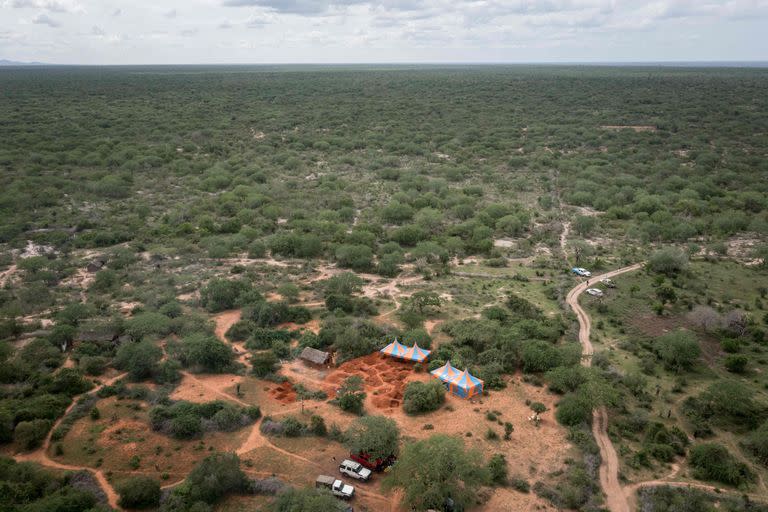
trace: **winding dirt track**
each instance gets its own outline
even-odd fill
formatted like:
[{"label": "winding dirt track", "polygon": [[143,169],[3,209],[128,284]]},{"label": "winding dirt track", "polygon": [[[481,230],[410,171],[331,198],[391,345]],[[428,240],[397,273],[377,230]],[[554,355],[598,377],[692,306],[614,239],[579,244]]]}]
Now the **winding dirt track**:
[{"label": "winding dirt track", "polygon": [[[593,411],[592,431],[599,448],[602,460],[599,472],[601,486],[606,496],[606,504],[611,512],[629,512],[630,510],[627,498],[618,479],[619,463],[617,454],[607,433],[607,427],[608,419],[605,407],[601,407]],[[597,281],[640,269],[643,265],[639,263],[593,277],[573,288],[566,297],[566,301],[577,316],[579,324],[579,341],[582,346],[582,365],[590,367],[594,350],[590,340],[591,324],[590,318],[578,303],[579,296],[587,289],[588,283]]]},{"label": "winding dirt track", "polygon": [[119,504],[119,497],[110,483],[104,474],[101,470],[83,466],[75,466],[62,464],[50,458],[47,453],[51,444],[52,435],[55,430],[76,405],[78,401],[81,397],[97,393],[102,388],[112,384],[125,377],[128,373],[123,373],[102,383],[88,392],[74,397],[72,402],[65,412],[56,422],[51,429],[42,446],[36,450],[28,453],[17,454],[13,457],[18,461],[22,461],[35,462],[44,466],[71,471],[79,471],[84,470],[93,474],[105,493],[109,504],[113,509],[122,510]]}]

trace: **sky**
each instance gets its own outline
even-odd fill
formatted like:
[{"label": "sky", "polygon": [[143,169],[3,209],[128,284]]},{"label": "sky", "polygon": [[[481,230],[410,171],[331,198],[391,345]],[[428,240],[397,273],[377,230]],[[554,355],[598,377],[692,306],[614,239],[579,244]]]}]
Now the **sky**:
[{"label": "sky", "polygon": [[0,0],[0,59],[65,64],[351,63],[634,62],[690,61],[768,61],[768,0],[284,0]]}]

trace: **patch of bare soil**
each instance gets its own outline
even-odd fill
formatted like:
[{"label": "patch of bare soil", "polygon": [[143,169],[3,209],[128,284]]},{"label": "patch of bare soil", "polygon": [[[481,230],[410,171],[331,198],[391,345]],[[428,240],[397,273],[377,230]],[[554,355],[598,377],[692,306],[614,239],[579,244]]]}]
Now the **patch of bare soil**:
[{"label": "patch of bare soil", "polygon": [[405,387],[408,382],[414,380],[427,380],[426,373],[419,374],[415,372],[413,363],[402,362],[380,354],[378,352],[345,362],[327,376],[324,380],[337,388],[333,390],[334,394],[343,381],[351,376],[359,376],[363,379],[367,396],[366,400],[375,410],[389,410],[396,409],[401,406]]},{"label": "patch of bare soil", "polygon": [[634,316],[630,320],[631,325],[644,334],[655,337],[661,336],[682,327],[686,327],[686,318],[679,316],[661,316],[653,314]]},{"label": "patch of bare soil", "polygon": [[653,125],[603,125],[599,128],[607,130],[621,130],[628,129],[632,130],[636,132],[653,132],[657,131],[657,127]]},{"label": "patch of bare soil", "polygon": [[186,372],[182,372],[182,380],[169,397],[174,400],[186,400],[191,402],[200,403],[216,400],[227,400],[236,402],[242,405],[248,405],[243,402],[230,395],[226,390],[235,386],[241,380],[240,376],[229,374],[221,374],[193,375]]},{"label": "patch of bare soil", "polygon": [[52,246],[37,244],[30,240],[28,240],[24,250],[19,254],[19,258],[25,259],[39,256],[43,256],[47,254],[52,254],[56,252]]},{"label": "patch of bare soil", "polygon": [[17,270],[17,266],[14,264],[7,269],[1,272],[0,273],[0,288],[5,287],[6,283],[10,281],[11,278]]},{"label": "patch of bare soil", "polygon": [[516,242],[514,240],[508,239],[495,239],[493,243],[494,247],[505,248],[510,248],[514,247]]},{"label": "patch of bare soil", "polygon": [[752,236],[747,236],[735,237],[728,240],[727,245],[727,255],[743,264],[751,266],[760,264],[762,260],[754,257],[754,252],[761,242],[760,238],[756,235]]},{"label": "patch of bare soil", "polygon": [[195,301],[200,299],[200,295],[199,290],[195,290],[195,291],[187,293],[177,295],[178,300],[187,302],[190,301]]},{"label": "patch of bare soil", "polygon": [[86,268],[80,268],[74,275],[60,283],[61,285],[75,289],[80,290],[80,298],[81,302],[87,302],[87,291],[95,280],[95,273],[88,272]]},{"label": "patch of bare soil", "polygon": [[293,385],[290,381],[286,381],[277,385],[269,391],[270,396],[275,400],[283,404],[287,404],[295,402],[297,398],[297,394],[293,387]]}]

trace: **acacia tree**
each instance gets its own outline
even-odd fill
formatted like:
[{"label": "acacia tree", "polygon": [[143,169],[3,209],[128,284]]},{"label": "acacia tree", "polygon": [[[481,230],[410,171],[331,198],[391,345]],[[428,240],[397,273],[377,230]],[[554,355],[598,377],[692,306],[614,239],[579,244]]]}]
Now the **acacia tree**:
[{"label": "acacia tree", "polygon": [[441,302],[440,298],[437,293],[428,291],[420,291],[413,294],[410,300],[411,308],[418,310],[419,314],[424,314],[425,309],[432,307],[440,308]]},{"label": "acacia tree", "polygon": [[399,460],[383,483],[385,489],[400,488],[404,490],[404,499],[406,504],[416,510],[434,509],[442,511],[449,500],[453,501],[455,510],[464,510],[476,501],[478,489],[488,480],[486,468],[483,464],[480,452],[466,449],[461,439],[445,435],[435,435],[427,439],[406,445]]},{"label": "acacia tree", "polygon": [[371,460],[383,459],[397,454],[400,434],[396,422],[392,419],[381,416],[366,416],[356,420],[346,433],[346,444],[352,453],[367,453]]},{"label": "acacia tree", "polygon": [[678,372],[690,369],[701,354],[701,350],[697,340],[693,334],[687,331],[682,330],[678,330],[664,335],[657,339],[655,345],[655,349],[668,369]]}]

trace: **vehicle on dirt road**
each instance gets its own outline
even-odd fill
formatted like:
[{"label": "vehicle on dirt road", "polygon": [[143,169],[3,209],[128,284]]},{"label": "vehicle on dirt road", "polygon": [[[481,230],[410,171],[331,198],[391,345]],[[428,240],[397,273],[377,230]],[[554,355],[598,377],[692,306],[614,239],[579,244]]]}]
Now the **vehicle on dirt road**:
[{"label": "vehicle on dirt road", "polygon": [[340,464],[339,469],[340,472],[358,480],[366,481],[370,478],[372,473],[371,470],[365,467],[361,464],[352,460],[346,459]]},{"label": "vehicle on dirt road", "polygon": [[328,489],[333,495],[343,499],[351,499],[354,495],[355,490],[353,486],[346,484],[341,480],[327,475],[319,475],[316,480],[316,488],[321,488]]},{"label": "vehicle on dirt road", "polygon": [[571,272],[579,276],[586,277],[591,277],[591,272],[581,267],[575,267],[571,269]]},{"label": "vehicle on dirt road", "polygon": [[358,463],[371,470],[380,472],[384,470],[395,463],[396,459],[394,455],[384,458],[380,458],[373,461],[370,459],[370,455],[364,452],[356,454],[352,453],[350,455],[350,459]]}]

